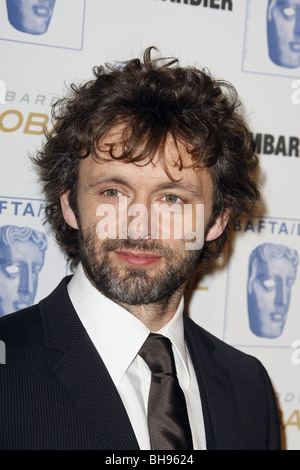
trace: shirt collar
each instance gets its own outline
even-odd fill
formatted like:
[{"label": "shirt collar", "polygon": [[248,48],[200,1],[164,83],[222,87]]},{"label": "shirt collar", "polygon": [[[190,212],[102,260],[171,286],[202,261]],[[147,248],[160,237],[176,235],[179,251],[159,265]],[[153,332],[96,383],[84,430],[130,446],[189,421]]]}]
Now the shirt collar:
[{"label": "shirt collar", "polygon": [[[99,292],[91,283],[86,276],[80,263],[68,286],[68,293],[75,309],[82,323],[103,360],[115,384],[119,384],[124,374],[136,356],[139,350],[151,331],[137,318],[128,311]],[[187,353],[184,338],[183,315],[183,297],[174,316],[162,329],[157,332],[169,338],[173,345],[177,371],[179,367],[184,381],[184,386],[189,386],[189,373]]]}]

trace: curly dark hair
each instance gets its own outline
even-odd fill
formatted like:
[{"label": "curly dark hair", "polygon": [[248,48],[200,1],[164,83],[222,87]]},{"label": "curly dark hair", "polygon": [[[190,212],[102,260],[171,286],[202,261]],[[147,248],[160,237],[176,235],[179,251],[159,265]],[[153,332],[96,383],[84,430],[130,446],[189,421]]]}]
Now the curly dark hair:
[{"label": "curly dark hair", "polygon": [[[67,225],[63,217],[60,205],[60,195],[69,190],[70,205],[78,217],[76,198],[79,162],[91,154],[96,160],[100,158],[97,152],[99,140],[118,124],[123,125],[122,155],[115,156],[113,145],[109,149],[110,158],[121,158],[124,162],[147,163],[158,154],[162,160],[167,137],[172,136],[175,142],[185,143],[195,165],[208,168],[214,185],[212,212],[209,227],[226,208],[230,208],[231,220],[242,214],[250,214],[259,196],[254,176],[259,161],[252,148],[252,136],[242,116],[238,111],[240,104],[235,88],[227,82],[213,79],[208,71],[190,67],[181,67],[175,58],[152,58],[152,51],[156,48],[150,47],[144,52],[143,60],[135,59],[124,62],[123,67],[106,64],[92,69],[96,78],[79,86],[71,85],[69,94],[54,105],[52,112],[54,128],[47,136],[45,144],[33,159],[36,165],[46,198],[46,220],[51,224],[57,240],[75,267],[80,260],[78,231]],[[205,243],[202,260],[207,260],[220,254],[227,237],[228,227],[217,240]]]}]

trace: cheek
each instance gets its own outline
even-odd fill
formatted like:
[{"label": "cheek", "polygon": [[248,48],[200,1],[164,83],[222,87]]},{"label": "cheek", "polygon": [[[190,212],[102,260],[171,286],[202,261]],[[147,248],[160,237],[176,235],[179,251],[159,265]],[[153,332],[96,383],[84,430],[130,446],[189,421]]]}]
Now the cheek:
[{"label": "cheek", "polygon": [[99,220],[100,213],[99,211],[99,215],[97,215],[99,203],[98,202],[93,199],[95,198],[84,196],[86,197],[80,197],[80,193],[78,196],[78,212],[80,220],[82,226],[86,226],[91,224],[92,223],[96,224],[95,223]]},{"label": "cheek", "polygon": [[95,226],[95,231],[97,238],[101,240],[105,240],[106,238],[115,239],[119,237],[118,222],[119,218],[113,206],[109,205],[101,204],[96,209],[95,219],[90,219],[90,226]]}]

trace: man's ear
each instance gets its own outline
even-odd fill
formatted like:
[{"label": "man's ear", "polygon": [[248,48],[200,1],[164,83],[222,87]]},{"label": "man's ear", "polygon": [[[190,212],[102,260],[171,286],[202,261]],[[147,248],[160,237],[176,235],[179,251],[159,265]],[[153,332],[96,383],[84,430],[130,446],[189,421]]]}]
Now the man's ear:
[{"label": "man's ear", "polygon": [[69,201],[69,191],[70,193],[69,189],[68,191],[64,193],[60,196],[60,200],[63,216],[65,220],[68,225],[75,229],[78,229],[78,226],[76,218],[74,213],[70,206]]},{"label": "man's ear", "polygon": [[230,215],[230,209],[225,209],[222,214],[219,215],[216,220],[214,224],[209,230],[206,236],[205,241],[212,241],[216,239],[222,234],[225,229],[229,219]]}]

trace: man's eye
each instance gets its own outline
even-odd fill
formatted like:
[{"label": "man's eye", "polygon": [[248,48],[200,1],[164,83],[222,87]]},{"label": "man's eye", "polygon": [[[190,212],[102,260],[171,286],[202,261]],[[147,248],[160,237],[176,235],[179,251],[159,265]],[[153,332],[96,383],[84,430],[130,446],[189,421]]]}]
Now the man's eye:
[{"label": "man's eye", "polygon": [[121,192],[116,189],[110,188],[112,189],[106,189],[108,190],[104,191],[104,194],[109,197],[119,197],[121,194]]},{"label": "man's eye", "polygon": [[181,198],[178,197],[178,196],[171,194],[164,196],[164,198],[162,199],[164,199],[166,203],[170,204],[174,204],[180,202],[181,202]]}]

